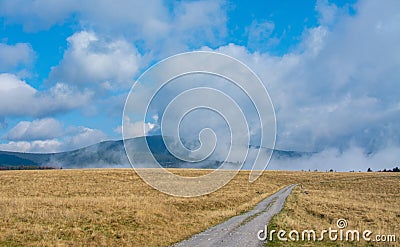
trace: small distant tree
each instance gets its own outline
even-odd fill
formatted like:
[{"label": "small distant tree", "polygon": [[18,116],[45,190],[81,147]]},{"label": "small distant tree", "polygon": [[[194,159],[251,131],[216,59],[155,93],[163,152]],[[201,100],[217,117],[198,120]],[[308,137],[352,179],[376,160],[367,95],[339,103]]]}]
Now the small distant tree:
[{"label": "small distant tree", "polygon": [[395,167],[394,169],[393,167],[393,172],[400,172],[400,171],[399,167]]},{"label": "small distant tree", "polygon": [[332,169],[330,169],[329,172],[334,172],[334,170]]},{"label": "small distant tree", "polygon": [[371,168],[368,168],[367,172],[372,172]]}]

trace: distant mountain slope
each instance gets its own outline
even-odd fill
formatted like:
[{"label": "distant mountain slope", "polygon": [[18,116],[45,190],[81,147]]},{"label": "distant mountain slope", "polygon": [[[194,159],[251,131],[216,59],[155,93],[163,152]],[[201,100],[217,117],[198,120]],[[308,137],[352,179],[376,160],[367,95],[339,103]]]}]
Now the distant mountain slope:
[{"label": "distant mountain slope", "polygon": [[[37,167],[44,166],[59,168],[101,168],[131,167],[125,152],[124,144],[121,139],[116,141],[108,141],[102,142],[86,147],[72,151],[56,153],[27,153],[0,151],[0,168],[4,167],[37,166]],[[186,168],[217,168],[221,162],[213,160],[208,160],[198,163],[189,163],[179,160],[169,153],[165,145],[161,136],[150,136],[146,137],[140,137],[131,139],[127,141],[132,147],[135,153],[134,157],[140,162],[146,162],[150,158],[146,154],[147,147],[138,144],[143,142],[143,138],[146,138],[150,149],[156,159],[163,167]],[[274,150],[273,158],[282,159],[301,157],[309,154],[299,152]]]},{"label": "distant mountain slope", "polygon": [[17,167],[22,165],[25,166],[38,166],[38,163],[35,162],[31,160],[22,158],[17,156],[12,153],[2,152],[0,150],[0,167]]}]

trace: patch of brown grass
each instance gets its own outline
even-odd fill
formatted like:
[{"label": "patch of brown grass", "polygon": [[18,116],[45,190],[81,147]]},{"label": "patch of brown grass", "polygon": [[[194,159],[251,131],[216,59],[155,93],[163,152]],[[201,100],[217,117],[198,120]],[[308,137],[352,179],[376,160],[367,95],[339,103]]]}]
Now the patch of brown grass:
[{"label": "patch of brown grass", "polygon": [[[400,174],[392,173],[321,173],[321,178],[317,180],[302,181],[301,186],[296,188],[288,198],[284,210],[273,219],[270,226],[278,230],[282,229],[288,232],[294,230],[300,232],[307,229],[314,230],[319,234],[321,230],[330,228],[337,229],[336,224],[337,220],[342,218],[347,220],[348,226],[342,230],[348,229],[355,230],[362,232],[367,229],[373,232],[372,238],[377,234],[395,234],[397,238],[397,242],[391,243],[380,243],[386,246],[400,246]],[[360,242],[330,241],[327,234],[324,242],[282,242],[276,241],[268,245],[275,246],[324,246],[328,245],[335,246],[372,246],[379,243],[362,241],[362,236]]]}]

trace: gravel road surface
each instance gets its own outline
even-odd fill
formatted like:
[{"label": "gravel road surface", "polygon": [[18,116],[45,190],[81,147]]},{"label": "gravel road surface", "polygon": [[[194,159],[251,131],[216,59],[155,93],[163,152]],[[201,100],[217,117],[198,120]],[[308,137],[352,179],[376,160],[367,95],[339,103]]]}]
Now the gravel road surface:
[{"label": "gravel road surface", "polygon": [[176,247],[190,247],[194,246],[198,247],[205,246],[209,247],[210,246],[225,247],[223,246],[236,247],[234,246],[242,247],[263,246],[263,241],[258,239],[257,234],[260,230],[265,229],[265,227],[273,216],[281,211],[284,205],[286,199],[296,185],[289,185],[270,196],[259,203],[250,211],[244,214],[236,216],[218,225],[212,227],[203,232],[195,235],[188,239],[174,245]]}]

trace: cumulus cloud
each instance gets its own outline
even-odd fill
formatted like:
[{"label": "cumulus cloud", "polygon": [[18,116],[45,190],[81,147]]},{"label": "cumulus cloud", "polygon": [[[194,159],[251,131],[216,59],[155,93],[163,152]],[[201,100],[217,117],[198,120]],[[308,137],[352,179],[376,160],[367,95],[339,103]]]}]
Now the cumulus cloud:
[{"label": "cumulus cloud", "polygon": [[168,3],[159,0],[141,1],[120,0],[115,2],[103,0],[76,1],[65,0],[48,3],[44,1],[26,1],[0,1],[0,13],[8,23],[17,23],[22,24],[25,30],[32,31],[45,30],[54,25],[62,23],[67,20],[74,21],[83,29],[89,29],[105,35],[114,37],[123,35],[129,40],[133,40],[145,50],[151,53],[162,53],[163,56],[185,50],[190,46],[197,45],[212,44],[217,45],[221,43],[221,38],[226,36],[226,14],[224,1],[210,1],[210,0]]},{"label": "cumulus cloud", "polygon": [[[189,44],[199,43],[203,41],[210,42],[217,41],[219,37],[223,36],[227,33],[225,28],[226,17],[223,1],[207,1],[178,2],[167,4],[161,1],[121,1],[117,4],[106,1],[89,1],[84,3],[80,11],[82,19],[87,22],[89,26],[102,33],[115,34],[125,33],[129,37],[134,40],[141,40],[146,43],[145,48],[150,49],[167,50]],[[161,49],[159,46],[160,42],[163,44]],[[91,7],[96,4],[96,8]]]},{"label": "cumulus cloud", "polygon": [[[151,122],[144,123],[143,121],[131,122],[130,118],[126,116],[124,118],[124,124],[123,128],[125,128],[124,133],[125,133],[124,138],[126,139],[138,137],[145,136],[156,127],[156,123],[149,123]],[[118,134],[122,134],[122,126],[119,126],[113,130]]]},{"label": "cumulus cloud", "polygon": [[97,143],[101,141],[103,141],[107,139],[107,135],[102,132],[101,130],[89,128],[87,127],[80,126],[78,127],[71,127],[67,130],[69,134],[65,137],[64,138],[64,144],[63,150],[67,149],[68,150],[79,148]]},{"label": "cumulus cloud", "polygon": [[329,27],[322,25],[305,31],[303,41],[298,50],[281,56],[272,56],[266,53],[250,53],[246,48],[232,44],[227,46],[219,47],[218,51],[231,55],[245,62],[260,75],[267,87],[277,111],[278,131],[277,147],[283,149],[310,151],[317,151],[332,147],[344,150],[353,144],[360,146],[368,151],[373,151],[394,143],[400,145],[398,125],[400,124],[398,103],[399,88],[397,84],[400,79],[400,75],[397,69],[400,65],[399,55],[400,49],[395,43],[400,42],[400,25],[394,25],[400,22],[399,15],[394,11],[400,4],[396,1],[390,1],[384,6],[372,1],[362,1],[355,5],[356,15],[341,12],[336,17],[335,24]]},{"label": "cumulus cloud", "polygon": [[55,113],[68,111],[85,105],[93,95],[89,90],[80,91],[60,82],[56,84],[48,90],[44,91],[38,91],[27,83],[16,76],[12,74],[5,73],[0,75],[0,116],[6,117],[17,116],[44,116]]},{"label": "cumulus cloud", "polygon": [[52,140],[47,140],[25,141],[11,141],[7,143],[1,143],[0,146],[0,150],[4,151],[21,152],[32,152],[36,153],[37,152],[50,152],[48,153],[60,151],[62,144],[60,141],[54,139]]},{"label": "cumulus cloud", "polygon": [[52,118],[45,118],[43,119],[37,119],[31,122],[27,121],[21,121],[8,132],[3,138],[11,141],[28,140],[43,140],[57,138],[63,134],[62,124],[58,121]]},{"label": "cumulus cloud", "polygon": [[[91,0],[81,4],[80,2],[81,7],[78,11],[81,17],[81,23],[101,32],[111,34],[119,34],[123,33],[135,39],[149,39],[155,35],[165,35],[171,27],[169,27],[168,22],[170,17],[168,7],[162,1],[154,0],[144,2],[142,1],[136,1],[122,0],[118,1],[118,4],[109,2],[104,0],[99,1]],[[96,8],[92,8],[95,3]]]},{"label": "cumulus cloud", "polygon": [[[222,43],[222,39],[227,35],[226,23],[227,19],[225,11],[225,4],[221,1],[194,1],[192,2],[179,2],[174,5],[174,11],[172,15],[172,20],[170,24],[170,31],[167,35],[168,39],[167,47],[166,48],[171,50],[171,52],[181,52],[186,50],[190,47],[198,47],[205,44],[212,45],[218,45]],[[164,39],[164,37],[158,37],[158,39]]]},{"label": "cumulus cloud", "polygon": [[319,23],[323,25],[328,25],[333,23],[337,17],[338,12],[339,10],[337,6],[335,4],[331,3],[330,4],[328,0],[317,0],[315,8],[317,11],[319,15]]},{"label": "cumulus cloud", "polygon": [[16,70],[20,70],[27,66],[30,66],[34,59],[35,53],[30,45],[26,43],[18,43],[14,45],[8,45],[0,42],[0,73],[12,71]]},{"label": "cumulus cloud", "polygon": [[65,128],[62,123],[52,118],[45,118],[43,119],[36,119],[32,121],[22,121],[17,124],[2,137],[9,142],[4,143],[0,143],[0,150],[7,151],[34,152],[41,152],[46,153],[53,152],[57,152],[76,149],[91,145],[106,140],[108,136],[100,130],[81,126],[69,126]]},{"label": "cumulus cloud", "polygon": [[17,0],[15,1],[0,1],[0,15],[6,17],[8,22],[15,23],[22,23],[25,30],[28,31],[33,31],[44,30],[48,29],[55,24],[62,23],[65,19],[69,17],[77,7],[80,1],[70,0],[72,1],[58,1],[48,2],[44,0],[35,1],[31,1],[27,2],[22,0]]},{"label": "cumulus cloud", "polygon": [[279,42],[279,37],[276,37],[272,36],[272,34],[275,28],[275,24],[273,22],[269,21],[261,21],[253,20],[253,21],[246,31],[248,35],[247,48],[249,49],[256,50],[262,52],[267,50],[272,46],[277,45]]},{"label": "cumulus cloud", "polygon": [[87,87],[94,86],[109,90],[113,90],[122,88],[126,88],[131,85],[134,77],[138,71],[141,57],[134,47],[126,41],[122,39],[109,41],[99,38],[94,32],[81,31],[68,38],[69,48],[65,51],[63,59],[58,66],[52,68],[50,75],[50,80],[55,81],[61,81],[65,83],[77,85],[81,87]]}]

